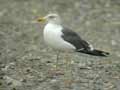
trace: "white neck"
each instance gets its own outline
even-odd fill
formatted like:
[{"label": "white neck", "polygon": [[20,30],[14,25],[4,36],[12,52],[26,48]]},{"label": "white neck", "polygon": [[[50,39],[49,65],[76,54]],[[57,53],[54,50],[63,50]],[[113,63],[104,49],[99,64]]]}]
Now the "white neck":
[{"label": "white neck", "polygon": [[[60,24],[48,23],[46,24],[44,29],[46,30],[50,29],[48,30],[56,30],[56,29],[61,30],[62,28],[62,26]],[[58,28],[59,28],[60,29],[58,29]]]},{"label": "white neck", "polygon": [[52,23],[47,23],[46,26],[49,27],[54,27],[55,28],[56,27],[57,28],[62,26],[60,24]]}]

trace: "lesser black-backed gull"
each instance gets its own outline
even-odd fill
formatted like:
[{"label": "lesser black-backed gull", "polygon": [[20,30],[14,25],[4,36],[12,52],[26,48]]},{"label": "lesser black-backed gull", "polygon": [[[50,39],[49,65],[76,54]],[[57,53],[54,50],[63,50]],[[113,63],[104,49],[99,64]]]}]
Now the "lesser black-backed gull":
[{"label": "lesser black-backed gull", "polygon": [[44,17],[38,19],[38,22],[47,21],[47,23],[44,28],[43,35],[44,33],[44,39],[46,43],[46,44],[55,49],[61,50],[64,51],[68,51],[66,52],[71,51],[80,52],[86,54],[97,56],[108,56],[109,54],[110,53],[100,50],[94,49],[93,46],[83,39],[75,32],[71,30],[70,29],[63,26],[61,20],[60,16],[57,14],[49,14]]}]

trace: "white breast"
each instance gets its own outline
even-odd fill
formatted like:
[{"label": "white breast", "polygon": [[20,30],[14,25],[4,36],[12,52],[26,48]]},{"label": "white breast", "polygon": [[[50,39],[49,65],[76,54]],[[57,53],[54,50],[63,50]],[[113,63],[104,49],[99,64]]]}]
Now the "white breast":
[{"label": "white breast", "polygon": [[53,48],[61,50],[66,50],[64,51],[68,50],[66,51],[71,50],[75,50],[75,47],[71,44],[63,40],[61,36],[63,35],[61,34],[63,34],[61,30],[62,30],[62,27],[59,25],[57,25],[49,23],[45,26],[44,31],[44,39],[46,43],[47,44]]}]

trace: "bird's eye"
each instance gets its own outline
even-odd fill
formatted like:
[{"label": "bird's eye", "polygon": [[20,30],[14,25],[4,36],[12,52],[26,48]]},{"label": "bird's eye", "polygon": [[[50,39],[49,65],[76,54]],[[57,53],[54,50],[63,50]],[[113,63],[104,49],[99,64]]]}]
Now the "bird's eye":
[{"label": "bird's eye", "polygon": [[51,17],[51,19],[55,17],[53,16],[49,16],[50,19]]}]

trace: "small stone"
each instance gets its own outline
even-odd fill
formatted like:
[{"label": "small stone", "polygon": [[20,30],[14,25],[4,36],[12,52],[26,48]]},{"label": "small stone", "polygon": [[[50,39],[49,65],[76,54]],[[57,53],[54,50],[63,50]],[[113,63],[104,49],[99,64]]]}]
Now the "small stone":
[{"label": "small stone", "polygon": [[51,83],[53,83],[57,82],[57,79],[53,79],[52,78]]},{"label": "small stone", "polygon": [[16,90],[15,86],[13,89],[12,87],[12,90]]},{"label": "small stone", "polygon": [[46,63],[51,63],[51,61],[46,61]]},{"label": "small stone", "polygon": [[88,26],[92,23],[90,21],[86,21],[86,23],[84,23]]},{"label": "small stone", "polygon": [[117,56],[120,57],[120,54],[118,52]]},{"label": "small stone", "polygon": [[32,72],[31,71],[30,67],[29,69],[28,67],[25,71],[28,73]]},{"label": "small stone", "polygon": [[0,67],[1,68],[5,68],[5,64],[1,64]]},{"label": "small stone", "polygon": [[5,73],[4,72],[0,72],[0,77],[5,75]]},{"label": "small stone", "polygon": [[76,63],[72,60],[71,63],[72,64]]},{"label": "small stone", "polygon": [[0,82],[0,87],[2,84],[2,82]]},{"label": "small stone", "polygon": [[27,80],[26,79],[22,79],[19,81],[23,82],[27,82]]},{"label": "small stone", "polygon": [[112,40],[111,43],[113,46],[117,45],[116,41],[114,40]]},{"label": "small stone", "polygon": [[0,79],[3,79],[3,76],[0,76]]},{"label": "small stone", "polygon": [[35,15],[38,11],[36,9],[33,9],[32,11]]}]

